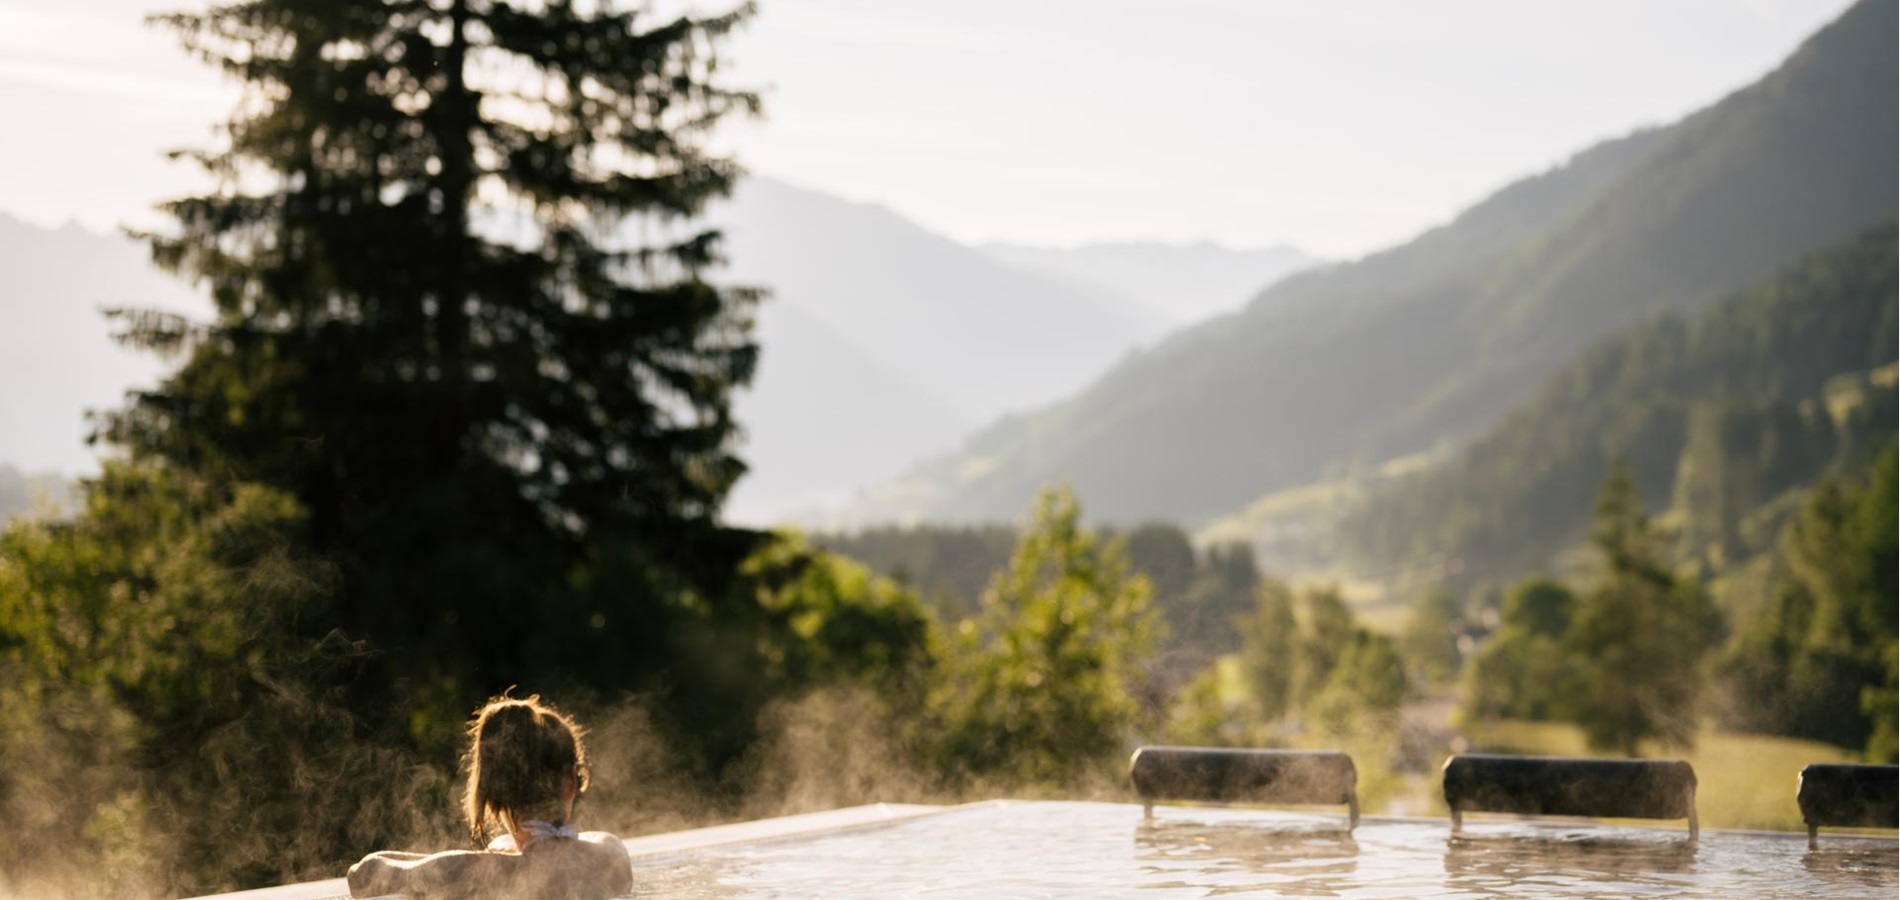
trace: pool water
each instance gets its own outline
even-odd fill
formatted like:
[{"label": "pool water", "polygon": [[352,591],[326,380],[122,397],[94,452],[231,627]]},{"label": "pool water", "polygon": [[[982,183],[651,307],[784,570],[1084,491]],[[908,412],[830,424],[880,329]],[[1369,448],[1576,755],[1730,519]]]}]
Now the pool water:
[{"label": "pool water", "polygon": [[884,897],[1209,897],[1222,895],[1372,897],[1894,897],[1900,877],[1894,840],[1824,836],[1820,851],[1808,852],[1804,835],[1704,831],[1699,842],[1688,843],[1686,830],[1473,819],[1456,838],[1443,820],[1368,819],[1349,837],[1340,817],[1218,808],[1156,807],[1154,819],[1144,823],[1139,805],[1070,802],[1001,802],[954,808],[874,829],[730,844],[635,858],[635,881],[641,896],[673,898]]},{"label": "pool water", "polygon": [[[1356,898],[1517,897],[1540,898],[1647,897],[1702,898],[1765,897],[1894,898],[1900,885],[1895,839],[1822,835],[1820,851],[1807,851],[1805,834],[1706,831],[1692,844],[1684,827],[1639,827],[1468,816],[1464,833],[1453,837],[1446,820],[1369,818],[1349,837],[1341,815],[1159,805],[1148,822],[1137,804],[996,801],[957,807],[876,805],[628,839],[638,896],[669,898],[884,898],[888,897],[1025,898],[1145,898],[1319,896]],[[341,878],[224,895],[229,900],[326,900],[347,894]]]}]

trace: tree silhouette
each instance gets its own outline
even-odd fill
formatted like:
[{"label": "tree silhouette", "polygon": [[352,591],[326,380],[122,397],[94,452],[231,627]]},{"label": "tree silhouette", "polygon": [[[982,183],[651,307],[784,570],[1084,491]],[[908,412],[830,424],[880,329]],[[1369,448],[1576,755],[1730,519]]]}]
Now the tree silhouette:
[{"label": "tree silhouette", "polygon": [[128,340],[184,358],[177,372],[106,419],[102,433],[138,458],[282,489],[308,513],[301,539],[341,570],[331,624],[382,649],[370,692],[408,678],[418,734],[451,739],[470,700],[515,683],[562,681],[621,689],[664,677],[685,686],[705,681],[677,663],[718,641],[719,586],[754,540],[715,521],[720,502],[744,467],[733,455],[729,396],[755,369],[748,313],[756,292],[715,287],[703,277],[718,261],[718,233],[692,227],[691,217],[735,179],[735,164],[706,150],[707,132],[729,114],[757,111],[757,96],[722,85],[716,47],[752,10],[655,21],[649,12],[560,0],[534,5],[498,0],[252,0],[160,17],[193,52],[241,82],[243,96],[213,149],[183,153],[217,179],[216,189],[165,204],[174,226],[150,238],[160,265],[211,290],[217,315],[204,326],[157,314],[129,314]]}]

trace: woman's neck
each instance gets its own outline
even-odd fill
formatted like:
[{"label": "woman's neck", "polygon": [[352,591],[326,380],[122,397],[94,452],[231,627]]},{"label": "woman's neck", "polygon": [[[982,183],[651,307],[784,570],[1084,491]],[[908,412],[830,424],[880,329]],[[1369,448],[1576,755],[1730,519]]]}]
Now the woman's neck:
[{"label": "woman's neck", "polygon": [[525,852],[530,846],[543,840],[573,838],[578,836],[578,832],[570,826],[536,819],[524,819],[517,823],[513,822],[509,823],[509,831],[514,840],[517,851]]}]

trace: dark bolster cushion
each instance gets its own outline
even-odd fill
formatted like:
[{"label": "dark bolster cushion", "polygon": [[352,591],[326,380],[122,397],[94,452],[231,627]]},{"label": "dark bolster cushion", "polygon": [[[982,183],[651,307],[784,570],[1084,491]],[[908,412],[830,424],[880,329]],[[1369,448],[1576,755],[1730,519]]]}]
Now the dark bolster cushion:
[{"label": "dark bolster cushion", "polygon": [[1356,769],[1349,755],[1334,751],[1298,751],[1181,747],[1142,747],[1135,752],[1130,764],[1130,777],[1138,794],[1145,799],[1158,799],[1301,804],[1345,804],[1353,802],[1356,789]]},{"label": "dark bolster cushion", "polygon": [[1816,826],[1874,827],[1894,828],[1900,821],[1900,767],[1889,765],[1811,764],[1800,773],[1797,800],[1805,823]]},{"label": "dark bolster cushion", "polygon": [[1538,815],[1565,815],[1623,818],[1689,818],[1693,813],[1696,778],[1688,762],[1677,760],[1593,759],[1469,754],[1452,757],[1445,765],[1443,783],[1446,802],[1453,811],[1478,811]]}]

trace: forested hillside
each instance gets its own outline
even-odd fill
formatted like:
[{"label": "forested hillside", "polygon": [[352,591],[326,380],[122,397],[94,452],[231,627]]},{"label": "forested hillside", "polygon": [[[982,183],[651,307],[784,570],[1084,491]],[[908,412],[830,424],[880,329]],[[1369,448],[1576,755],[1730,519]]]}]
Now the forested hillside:
[{"label": "forested hillside", "polygon": [[1894,214],[1897,182],[1895,4],[1889,0],[1865,0],[1808,41],[1778,71],[1677,124],[1599,145],[1552,172],[1514,184],[1411,244],[1361,261],[1294,277],[1262,294],[1243,312],[1191,329],[1121,364],[1087,390],[1046,413],[1003,423],[971,439],[962,452],[920,469],[860,503],[857,518],[988,519],[1019,509],[1035,486],[1068,479],[1105,520],[1161,517],[1197,523],[1282,488],[1311,481],[1329,469],[1371,463],[1464,438],[1493,423],[1590,343],[1659,309],[1691,313],[1801,257]]},{"label": "forested hillside", "polygon": [[1761,556],[1769,577],[1741,587],[1744,603],[1720,669],[1729,684],[1728,717],[1744,728],[1820,740],[1865,751],[1871,761],[1892,763],[1900,756],[1900,696],[1896,616],[1900,611],[1896,574],[1900,556],[1900,510],[1896,506],[1896,448],[1891,439],[1872,463],[1818,482],[1781,529],[1772,551]]},{"label": "forested hillside", "polygon": [[1890,365],[1896,358],[1896,230],[1890,221],[1790,267],[1771,280],[1729,297],[1695,319],[1662,313],[1596,345],[1555,377],[1528,403],[1454,459],[1377,491],[1342,523],[1341,540],[1362,567],[1380,570],[1433,558],[1457,560],[1464,576],[1509,576],[1547,565],[1555,554],[1583,537],[1592,497],[1616,458],[1625,460],[1651,509],[1679,505],[1682,551],[1717,565],[1765,550],[1774,533],[1765,523],[1745,529],[1749,517],[1791,488],[1806,484],[1831,468],[1864,466],[1894,430],[1894,402]]}]

